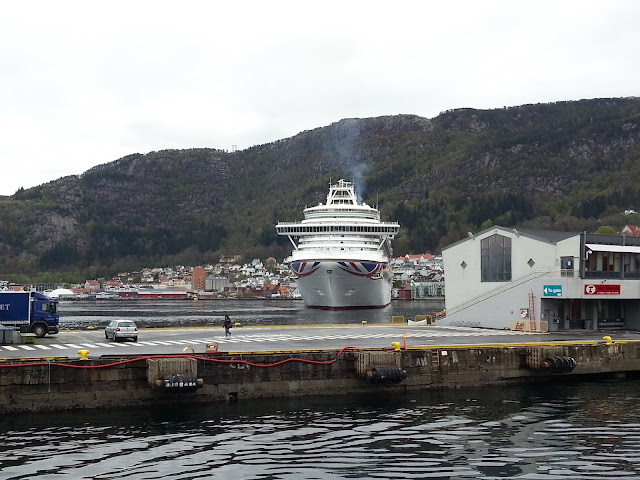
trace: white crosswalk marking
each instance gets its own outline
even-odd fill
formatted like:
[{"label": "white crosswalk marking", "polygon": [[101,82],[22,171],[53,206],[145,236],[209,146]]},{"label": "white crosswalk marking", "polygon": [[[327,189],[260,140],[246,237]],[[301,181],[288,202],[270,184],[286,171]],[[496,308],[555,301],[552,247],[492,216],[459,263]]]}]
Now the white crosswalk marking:
[{"label": "white crosswalk marking", "polygon": [[354,329],[346,330],[341,335],[339,329],[308,330],[308,334],[298,331],[294,334],[278,333],[273,334],[248,331],[243,331],[228,337],[209,332],[210,337],[204,338],[177,340],[149,340],[137,342],[110,342],[49,344],[17,345],[0,345],[0,351],[14,352],[27,351],[67,350],[71,355],[82,349],[89,349],[100,354],[100,349],[118,347],[119,352],[127,353],[145,348],[144,353],[154,350],[150,347],[161,346],[170,347],[170,351],[187,351],[202,352],[205,345],[239,345],[255,343],[273,344],[290,342],[292,347],[298,342],[319,342],[318,347],[335,344],[342,341],[347,342],[370,339],[383,341],[402,341],[411,339],[411,345],[427,345],[444,337],[463,340],[464,338],[477,337],[516,336],[529,335],[536,332],[528,332],[505,330],[495,330],[467,327],[442,326],[434,327],[421,326],[417,327],[412,326],[403,331],[398,329],[390,330],[382,328],[366,328],[356,331]]},{"label": "white crosswalk marking", "polygon": [[[207,343],[241,343],[258,342],[309,341],[365,339],[405,338],[425,339],[451,336],[453,331],[456,336],[463,337],[468,336],[505,335],[519,335],[528,334],[528,332],[524,332],[505,330],[489,330],[470,327],[440,327],[441,329],[450,331],[434,330],[417,331],[412,330],[398,334],[390,335],[387,333],[371,333],[336,335],[319,335],[297,336],[282,334],[270,336],[266,335],[251,335],[231,337],[222,337],[214,341],[209,339]],[[197,341],[192,341],[193,344],[197,344]]]}]

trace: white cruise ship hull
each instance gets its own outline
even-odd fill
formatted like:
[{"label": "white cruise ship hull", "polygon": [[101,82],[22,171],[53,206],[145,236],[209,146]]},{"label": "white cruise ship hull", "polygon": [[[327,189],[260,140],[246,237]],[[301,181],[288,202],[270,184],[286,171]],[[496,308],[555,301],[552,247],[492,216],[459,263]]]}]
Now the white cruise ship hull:
[{"label": "white cruise ship hull", "polygon": [[307,261],[305,262],[292,262],[291,267],[297,277],[296,283],[299,291],[307,307],[325,309],[382,308],[390,304],[391,298],[392,275],[386,264],[375,262],[333,261]]}]

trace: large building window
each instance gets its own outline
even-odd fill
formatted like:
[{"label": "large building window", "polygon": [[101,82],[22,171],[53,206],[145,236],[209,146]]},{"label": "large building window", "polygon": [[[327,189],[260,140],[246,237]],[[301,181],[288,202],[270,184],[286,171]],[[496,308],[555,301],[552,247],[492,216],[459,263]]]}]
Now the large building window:
[{"label": "large building window", "polygon": [[512,277],[511,262],[511,238],[496,234],[486,238],[481,241],[481,282],[503,282],[510,281]]}]

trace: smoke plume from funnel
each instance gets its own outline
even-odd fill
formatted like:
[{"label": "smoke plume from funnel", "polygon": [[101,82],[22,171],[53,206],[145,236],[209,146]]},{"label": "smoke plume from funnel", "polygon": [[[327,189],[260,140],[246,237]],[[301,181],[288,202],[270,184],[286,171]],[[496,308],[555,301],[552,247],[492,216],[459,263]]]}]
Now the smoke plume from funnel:
[{"label": "smoke plume from funnel", "polygon": [[336,129],[334,133],[334,143],[335,149],[338,155],[338,163],[347,170],[350,176],[349,180],[353,182],[358,202],[362,204],[365,187],[365,176],[369,166],[358,158],[357,143],[356,143],[361,134],[360,123],[357,119],[346,119],[340,121],[335,125]]},{"label": "smoke plume from funnel", "polygon": [[350,166],[350,172],[355,189],[355,192],[357,196],[358,203],[363,203],[363,196],[365,189],[365,180],[364,178],[369,166],[363,163],[358,164]]}]

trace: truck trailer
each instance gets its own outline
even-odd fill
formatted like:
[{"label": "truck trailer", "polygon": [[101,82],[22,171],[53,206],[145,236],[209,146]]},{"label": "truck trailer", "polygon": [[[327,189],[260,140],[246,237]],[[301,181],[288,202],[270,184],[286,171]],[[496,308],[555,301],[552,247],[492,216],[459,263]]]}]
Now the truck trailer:
[{"label": "truck trailer", "polygon": [[34,333],[36,337],[41,338],[48,334],[57,334],[59,331],[59,316],[57,313],[57,301],[49,299],[46,295],[33,291],[0,291],[0,324],[6,327],[13,327],[23,333]]}]

